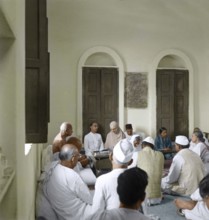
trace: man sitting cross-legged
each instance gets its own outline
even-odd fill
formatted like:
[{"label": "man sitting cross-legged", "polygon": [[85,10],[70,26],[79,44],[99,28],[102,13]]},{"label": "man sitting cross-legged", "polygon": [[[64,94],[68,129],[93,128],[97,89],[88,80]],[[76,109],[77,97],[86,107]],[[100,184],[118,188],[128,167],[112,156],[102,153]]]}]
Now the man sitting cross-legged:
[{"label": "man sitting cross-legged", "polygon": [[43,184],[43,191],[45,196],[50,203],[51,207],[55,212],[59,220],[60,219],[72,219],[70,220],[86,219],[86,217],[90,212],[91,207],[92,199],[91,195],[86,185],[81,178],[73,169],[76,165],[78,161],[79,154],[78,150],[74,145],[70,144],[65,144],[61,149],[59,155],[60,161],[56,161],[52,163],[50,168],[46,172]]},{"label": "man sitting cross-legged", "polygon": [[112,162],[113,169],[111,172],[102,175],[97,178],[95,186],[95,190],[92,209],[93,213],[107,209],[111,209],[119,207],[119,198],[116,190],[117,186],[117,179],[120,174],[126,170],[128,166],[132,161],[132,157],[134,150],[132,145],[128,140],[124,139],[123,139],[116,144],[113,149],[113,154],[110,155],[110,159]]},{"label": "man sitting cross-legged", "polygon": [[101,220],[147,220],[151,219],[147,217],[140,213],[139,210],[143,201],[145,197],[145,190],[148,183],[148,177],[145,171],[137,167],[136,167],[128,169],[119,175],[118,180],[117,192],[119,196],[120,204],[121,205],[117,208],[113,209],[104,211],[103,213],[97,213],[97,215],[92,219]]}]

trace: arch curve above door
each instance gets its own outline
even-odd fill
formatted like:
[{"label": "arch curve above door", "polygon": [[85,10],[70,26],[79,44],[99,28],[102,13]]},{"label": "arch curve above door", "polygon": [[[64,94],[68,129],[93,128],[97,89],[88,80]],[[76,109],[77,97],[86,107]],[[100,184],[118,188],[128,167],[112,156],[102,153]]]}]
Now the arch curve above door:
[{"label": "arch curve above door", "polygon": [[[77,89],[78,87],[77,96],[77,104],[78,108],[77,115],[77,135],[82,138],[83,132],[82,123],[83,125],[82,116],[82,108],[83,110],[82,101],[82,68],[88,65],[92,65],[96,67],[98,66],[107,67],[109,63],[112,63],[111,67],[115,67],[118,68],[119,78],[119,98],[118,96],[119,104],[119,123],[121,127],[124,127],[124,66],[122,60],[118,54],[112,49],[107,47],[101,46],[96,46],[86,50],[81,56],[79,61],[78,68]],[[102,63],[97,62],[94,62],[98,60],[98,56],[102,56]]]},{"label": "arch curve above door", "polygon": [[[194,125],[194,97],[193,93],[194,89],[193,84],[193,67],[191,62],[189,58],[186,54],[179,50],[173,49],[169,49],[162,51],[158,54],[155,57],[153,61],[150,69],[151,79],[149,83],[149,87],[155,88],[156,86],[156,70],[159,68],[167,68],[169,67],[164,65],[167,58],[167,64],[169,64],[168,59],[172,58],[173,60],[169,63],[174,65],[170,67],[179,69],[177,68],[183,69],[187,69],[189,73],[189,133],[191,133],[193,129]],[[151,117],[150,124],[150,128],[153,129],[149,132],[154,136],[156,135],[156,126],[157,122],[156,118],[156,114],[157,98],[156,89],[152,89],[150,93],[150,119]]]}]

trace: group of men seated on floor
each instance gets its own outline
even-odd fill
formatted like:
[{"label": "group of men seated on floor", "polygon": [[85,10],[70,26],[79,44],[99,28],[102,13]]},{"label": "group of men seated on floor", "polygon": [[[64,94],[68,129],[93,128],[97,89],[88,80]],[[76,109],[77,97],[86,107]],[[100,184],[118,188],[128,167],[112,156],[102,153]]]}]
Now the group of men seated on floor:
[{"label": "group of men seated on floor", "polygon": [[[68,123],[63,123],[60,128],[60,132],[55,138],[52,147],[53,156],[48,164],[44,168],[39,181],[36,202],[36,219],[43,219],[129,219],[152,219],[152,215],[146,211],[147,205],[153,205],[161,203],[163,196],[163,192],[170,194],[182,196],[190,196],[199,188],[200,194],[197,201],[190,201],[176,200],[175,203],[181,215],[189,216],[189,219],[199,219],[196,217],[201,215],[200,219],[208,219],[209,213],[209,179],[206,175],[209,161],[206,156],[209,151],[207,145],[204,144],[202,131],[194,131],[190,145],[188,138],[182,135],[176,136],[175,143],[176,154],[173,159],[168,175],[162,178],[165,159],[161,151],[156,150],[154,139],[149,136],[142,140],[138,134],[128,135],[132,137],[126,138],[124,134],[116,122],[111,122],[110,127],[111,131],[108,134],[104,146],[101,137],[97,132],[98,128],[98,122],[93,122],[90,126],[90,133],[84,137],[84,148],[87,155],[80,155],[82,144],[78,138],[72,136],[72,125]],[[96,178],[93,174],[94,160],[93,151],[103,150],[105,148],[110,149],[110,159],[112,163],[112,171]],[[201,150],[194,150],[198,145]],[[91,185],[95,185],[95,190],[92,190]],[[85,175],[81,172],[88,170]],[[199,209],[204,210],[199,213]]]}]

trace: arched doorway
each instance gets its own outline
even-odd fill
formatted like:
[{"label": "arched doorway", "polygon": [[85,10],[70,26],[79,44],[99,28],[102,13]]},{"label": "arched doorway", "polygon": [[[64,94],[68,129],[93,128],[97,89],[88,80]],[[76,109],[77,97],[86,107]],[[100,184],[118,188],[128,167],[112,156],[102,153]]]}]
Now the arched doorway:
[{"label": "arched doorway", "polygon": [[[77,132],[78,136],[82,137],[89,129],[89,121],[96,120],[103,125],[103,138],[109,130],[109,122],[112,120],[118,120],[120,125],[124,127],[124,69],[122,61],[118,55],[111,49],[106,47],[99,46],[88,49],[82,56],[79,62],[78,73],[78,107],[77,128]],[[91,97],[91,90],[89,94],[86,89],[92,87],[96,88]],[[99,99],[100,110],[95,111],[98,101]],[[106,91],[111,93],[105,95],[104,92],[102,96],[98,93]],[[107,114],[106,113],[111,113],[109,109],[112,109],[112,116]],[[96,118],[101,116],[105,116],[101,120]],[[115,108],[111,107],[112,104],[117,104]],[[100,102],[104,99],[107,102]],[[101,83],[101,79],[106,83]],[[84,102],[84,100],[88,100],[88,103]],[[95,113],[99,113],[97,115],[95,118]],[[87,111],[85,110],[87,105]],[[88,107],[90,111],[88,113]],[[93,105],[96,106],[94,109]],[[92,111],[94,113],[91,115]],[[102,113],[106,112],[105,114]]]},{"label": "arched doorway", "polygon": [[162,58],[159,63],[156,73],[156,85],[157,103],[156,101],[157,107],[156,115],[157,123],[157,132],[160,127],[166,127],[171,138],[174,141],[176,135],[182,135],[189,136],[189,125],[188,127],[189,121],[189,72],[186,68],[184,61],[179,57],[175,55],[167,55]]},{"label": "arched doorway", "polygon": [[[152,88],[156,88],[156,72],[158,68],[162,67],[164,62],[163,61],[159,67],[159,64],[165,56],[174,56],[174,59],[175,58],[179,57],[181,61],[184,65],[185,69],[187,69],[189,73],[189,104],[188,102],[189,108],[189,113],[188,117],[189,119],[188,123],[189,133],[191,134],[193,130],[194,126],[194,87],[193,83],[194,79],[194,69],[190,59],[186,54],[179,50],[173,49],[169,49],[161,51],[154,57],[154,58],[152,63],[150,67],[150,74],[151,76],[149,82],[149,87]],[[150,116],[150,134],[155,137],[157,130],[156,132],[157,124],[156,112],[157,108],[157,98],[156,89],[152,89],[149,94]],[[176,65],[173,59],[172,60],[172,67],[178,69],[177,64]],[[168,68],[168,66],[165,67]]]}]

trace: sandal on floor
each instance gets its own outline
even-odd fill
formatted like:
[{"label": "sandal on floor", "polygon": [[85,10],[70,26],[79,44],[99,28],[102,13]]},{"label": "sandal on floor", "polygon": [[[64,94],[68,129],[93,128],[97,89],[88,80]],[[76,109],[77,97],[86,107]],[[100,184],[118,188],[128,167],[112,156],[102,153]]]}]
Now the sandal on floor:
[{"label": "sandal on floor", "polygon": [[184,214],[182,209],[178,209],[177,212],[177,214],[183,217],[185,217],[185,214]]}]

